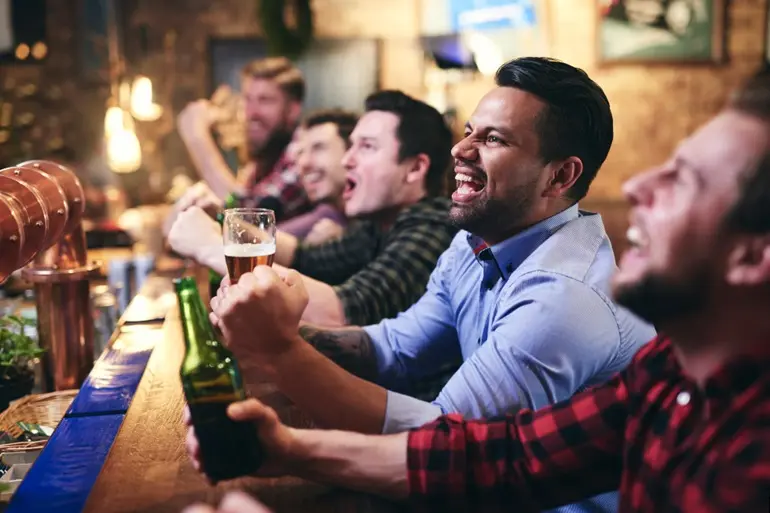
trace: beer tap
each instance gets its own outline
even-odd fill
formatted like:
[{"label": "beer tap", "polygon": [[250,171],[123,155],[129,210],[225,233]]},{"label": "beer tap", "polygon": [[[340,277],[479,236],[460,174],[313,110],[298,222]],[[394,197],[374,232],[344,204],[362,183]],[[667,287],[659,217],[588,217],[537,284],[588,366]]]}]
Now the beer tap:
[{"label": "beer tap", "polygon": [[22,277],[34,285],[40,344],[46,351],[43,358],[44,384],[45,390],[62,390],[80,387],[93,366],[93,318],[91,312],[89,280],[99,275],[100,264],[87,261],[87,249],[82,223],[85,206],[85,194],[75,174],[67,168],[51,161],[33,160],[0,171],[0,283],[4,282],[15,270],[23,268]]}]

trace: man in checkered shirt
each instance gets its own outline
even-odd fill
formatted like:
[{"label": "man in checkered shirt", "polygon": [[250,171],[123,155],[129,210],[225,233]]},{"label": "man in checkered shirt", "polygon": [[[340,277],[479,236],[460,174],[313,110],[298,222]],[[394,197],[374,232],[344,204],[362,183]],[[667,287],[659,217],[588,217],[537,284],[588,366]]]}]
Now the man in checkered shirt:
[{"label": "man in checkered shirt", "polygon": [[[668,161],[627,181],[623,189],[632,207],[628,238],[632,248],[624,255],[612,285],[616,299],[656,325],[661,334],[639,351],[628,368],[614,376],[608,383],[588,389],[563,402],[534,411],[527,409],[496,419],[471,421],[453,413],[399,435],[377,436],[328,431],[296,430],[281,425],[273,411],[253,399],[230,407],[231,418],[254,421],[268,458],[263,467],[273,475],[288,474],[408,501],[416,511],[541,511],[619,487],[621,513],[763,513],[770,509],[770,245],[770,69],[754,76],[730,101],[725,109],[679,146]],[[300,281],[271,282],[270,269],[260,268],[261,293],[272,302],[284,299],[284,319],[299,316],[305,300]],[[243,513],[262,511],[257,504],[241,502]],[[195,458],[198,444],[190,432],[187,448]]]},{"label": "man in checkered shirt", "polygon": [[[242,94],[244,103],[248,162],[234,176],[211,135],[211,127],[217,120],[217,107],[213,102],[202,100],[191,103],[179,114],[178,125],[179,133],[202,180],[194,189],[192,195],[209,198],[221,208],[229,195],[234,195],[244,207],[260,206],[269,201],[280,221],[292,218],[309,210],[311,206],[294,165],[290,142],[301,115],[306,83],[300,71],[286,58],[265,58],[250,62],[242,70]],[[179,203],[191,201],[187,194]]]}]

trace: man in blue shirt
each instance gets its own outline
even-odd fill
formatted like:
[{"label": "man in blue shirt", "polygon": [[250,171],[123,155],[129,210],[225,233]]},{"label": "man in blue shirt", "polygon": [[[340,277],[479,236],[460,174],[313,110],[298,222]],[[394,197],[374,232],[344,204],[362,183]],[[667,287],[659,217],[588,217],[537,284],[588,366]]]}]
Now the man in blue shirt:
[{"label": "man in blue shirt", "polygon": [[[308,297],[295,273],[279,275],[264,266],[241,278],[237,286],[223,287],[213,302],[213,318],[240,359],[256,366],[295,403],[323,426],[369,433],[403,431],[453,411],[469,417],[496,416],[526,407],[535,409],[569,397],[582,388],[601,383],[626,366],[638,348],[653,337],[655,330],[612,302],[607,291],[616,264],[600,216],[579,211],[577,201],[583,198],[610,148],[613,132],[609,103],[603,92],[584,72],[562,62],[541,58],[524,58],[505,63],[496,74],[497,87],[484,96],[465,128],[465,138],[452,149],[457,186],[450,215],[461,231],[439,260],[423,297],[406,312],[373,326],[326,330],[305,326],[297,331]],[[454,362],[463,362],[432,403],[415,399],[414,393]],[[608,494],[562,509],[566,511],[614,511],[617,495]],[[258,336],[245,336],[258,328]]]}]

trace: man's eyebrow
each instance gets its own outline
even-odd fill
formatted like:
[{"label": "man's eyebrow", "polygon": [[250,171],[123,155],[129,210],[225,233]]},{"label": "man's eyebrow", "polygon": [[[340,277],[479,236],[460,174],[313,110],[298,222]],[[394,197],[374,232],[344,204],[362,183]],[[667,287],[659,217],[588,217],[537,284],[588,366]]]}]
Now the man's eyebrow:
[{"label": "man's eyebrow", "polygon": [[701,188],[705,185],[706,179],[706,173],[703,168],[692,160],[685,154],[680,151],[678,147],[674,154],[673,160],[677,167],[684,167],[693,174],[699,188]]},{"label": "man's eyebrow", "polygon": [[[513,140],[517,139],[513,132],[506,128],[502,128],[497,126],[487,126],[482,128],[482,132],[488,132],[492,131],[500,133],[505,139]],[[466,122],[465,127],[465,131],[473,131],[473,128],[470,122]]]}]

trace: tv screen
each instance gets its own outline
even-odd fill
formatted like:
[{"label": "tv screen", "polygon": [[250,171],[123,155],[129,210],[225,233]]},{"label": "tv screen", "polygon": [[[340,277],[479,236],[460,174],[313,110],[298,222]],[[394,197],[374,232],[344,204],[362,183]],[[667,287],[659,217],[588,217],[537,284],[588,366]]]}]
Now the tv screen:
[{"label": "tv screen", "polygon": [[0,63],[35,63],[45,59],[48,53],[48,47],[46,33],[46,0],[0,0]]}]

